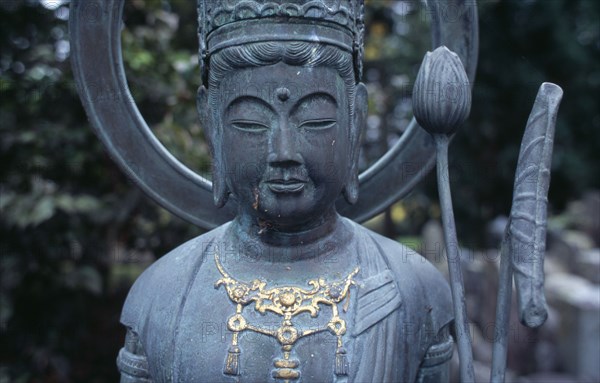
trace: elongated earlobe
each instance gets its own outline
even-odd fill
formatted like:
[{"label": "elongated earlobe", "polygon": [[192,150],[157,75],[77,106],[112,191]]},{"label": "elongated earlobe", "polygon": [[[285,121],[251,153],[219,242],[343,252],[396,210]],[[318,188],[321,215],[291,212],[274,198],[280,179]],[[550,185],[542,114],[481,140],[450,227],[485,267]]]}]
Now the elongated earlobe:
[{"label": "elongated earlobe", "polygon": [[212,181],[213,189],[213,198],[215,206],[219,208],[223,207],[226,203],[229,197],[230,193],[225,181],[224,176],[220,170],[218,164],[213,163],[213,174],[214,176]]},{"label": "elongated earlobe", "polygon": [[359,187],[358,176],[356,176],[354,180],[349,180],[344,187],[342,191],[342,195],[343,194],[345,199],[348,203],[353,205],[357,202],[359,194]]},{"label": "elongated earlobe", "polygon": [[350,164],[349,164],[347,180],[342,192],[346,200],[349,204],[353,204],[357,202],[359,194],[358,163],[361,143],[362,132],[366,122],[367,115],[368,95],[366,87],[363,83],[359,83],[356,87],[354,102],[354,117],[351,123],[350,142]]},{"label": "elongated earlobe", "polygon": [[209,106],[208,93],[207,89],[203,85],[198,89],[197,98],[197,109],[201,125],[205,132],[212,158],[212,170],[213,178],[212,182],[213,190],[213,198],[215,206],[222,207],[226,204],[230,194],[224,174],[224,165],[222,159],[222,149],[219,144],[220,140],[220,132],[211,115]]}]

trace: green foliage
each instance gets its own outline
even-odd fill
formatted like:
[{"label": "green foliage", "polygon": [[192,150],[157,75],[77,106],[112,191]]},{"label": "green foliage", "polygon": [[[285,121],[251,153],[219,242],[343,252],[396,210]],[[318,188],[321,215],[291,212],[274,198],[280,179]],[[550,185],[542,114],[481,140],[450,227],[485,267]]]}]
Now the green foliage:
[{"label": "green foliage", "polygon": [[[0,345],[0,381],[117,381],[114,359],[124,334],[117,321],[124,296],[132,281],[149,262],[201,231],[172,216],[142,196],[140,191],[129,183],[104,152],[99,141],[91,131],[76,93],[68,60],[68,32],[65,17],[68,7],[64,6],[51,10],[32,2],[0,2],[0,133],[2,137],[0,145],[0,236],[2,240],[0,264]],[[171,139],[176,153],[206,172],[207,155],[201,142],[194,107],[194,65],[182,66],[182,62],[196,55],[190,49],[184,54],[172,42],[178,25],[170,23],[175,16],[162,8],[162,3],[146,4],[135,2],[128,4],[126,14],[132,23],[123,33],[125,60],[130,69],[130,84],[139,99],[141,113],[152,118],[159,136]],[[152,79],[144,77],[150,65],[154,68]],[[157,25],[144,27],[148,18]],[[193,6],[185,12],[193,16]],[[187,40],[196,41],[194,32]]]},{"label": "green foliage", "polygon": [[379,1],[366,1],[366,23],[364,77],[369,93],[369,118],[364,136],[361,157],[361,170],[364,170],[382,156],[399,138],[407,127],[412,117],[411,97],[412,89],[423,55],[430,47],[429,19],[427,11],[417,2]]},{"label": "green foliage", "polygon": [[210,161],[202,130],[198,122],[196,107],[196,92],[200,83],[198,72],[198,45],[196,31],[196,10],[194,1],[175,1],[170,4],[166,2],[151,2],[147,3],[135,2],[127,4],[125,20],[128,26],[123,32],[122,38],[123,44],[128,49],[123,49],[123,58],[126,65],[129,84],[138,106],[147,112],[144,117],[159,139],[175,156],[192,169],[210,178]]},{"label": "green foliage", "polygon": [[598,96],[600,88],[600,2],[589,0],[576,1],[552,0],[548,1],[485,1],[480,3],[480,54],[471,115],[467,123],[454,140],[451,150],[451,175],[459,232],[472,243],[480,243],[486,223],[500,214],[508,215],[520,142],[537,90],[543,81],[554,82],[563,88],[564,94],[557,121],[549,200],[551,210],[562,210],[567,202],[578,197],[586,190],[600,188],[600,113]]}]

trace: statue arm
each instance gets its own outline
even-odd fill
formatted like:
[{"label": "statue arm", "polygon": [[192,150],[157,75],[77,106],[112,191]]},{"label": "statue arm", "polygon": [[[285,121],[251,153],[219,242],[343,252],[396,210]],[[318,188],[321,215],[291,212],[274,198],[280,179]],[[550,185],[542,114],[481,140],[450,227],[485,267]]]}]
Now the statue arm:
[{"label": "statue arm", "polygon": [[148,370],[148,365],[146,356],[138,336],[132,329],[128,327],[124,346],[120,351],[117,358],[117,365],[121,375],[120,383],[153,383]]},{"label": "statue arm", "polygon": [[450,374],[450,362],[452,358],[454,343],[452,336],[450,334],[450,323],[441,329],[436,337],[434,342],[427,351],[419,368],[416,382],[420,383],[449,382]]}]

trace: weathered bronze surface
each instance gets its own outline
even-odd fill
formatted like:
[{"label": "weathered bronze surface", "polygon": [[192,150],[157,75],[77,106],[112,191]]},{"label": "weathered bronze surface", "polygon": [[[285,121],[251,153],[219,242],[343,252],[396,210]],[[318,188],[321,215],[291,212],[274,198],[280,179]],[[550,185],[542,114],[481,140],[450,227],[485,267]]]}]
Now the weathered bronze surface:
[{"label": "weathered bronze surface", "polygon": [[[236,377],[249,381],[291,380],[414,381],[429,348],[448,341],[447,327],[452,319],[448,286],[435,269],[401,245],[383,238],[337,215],[335,201],[341,193],[350,204],[357,201],[359,189],[357,165],[361,130],[366,118],[366,88],[360,83],[362,52],[362,3],[349,1],[278,3],[224,1],[220,3],[199,2],[200,32],[203,86],[198,92],[198,107],[214,159],[213,195],[216,206],[224,206],[230,198],[237,200],[237,217],[230,223],[196,239],[162,258],[136,282],[124,307],[122,322],[138,339],[148,365],[148,376],[157,381],[226,381]],[[448,351],[436,366],[446,365],[452,352]],[[206,324],[218,327],[218,334],[207,333]]]},{"label": "weathered bronze surface", "polygon": [[[416,253],[339,215],[337,206],[353,218],[366,219],[408,191],[434,163],[432,139],[414,124],[394,150],[360,180],[357,167],[361,132],[366,121],[367,89],[360,81],[362,66],[363,3],[359,0],[243,1],[203,1],[199,2],[201,86],[198,92],[198,110],[214,159],[213,185],[191,173],[166,153],[150,134],[131,103],[119,114],[107,108],[123,106],[98,103],[85,85],[81,96],[101,138],[117,161],[147,192],[174,212],[210,228],[232,218],[217,228],[178,247],[146,270],[131,289],[120,319],[127,329],[127,339],[117,361],[124,382],[311,381],[374,382],[447,381],[453,342],[449,330],[453,318],[449,285],[437,270]],[[432,0],[434,42],[452,46],[462,58],[472,79],[476,53],[476,16],[474,3],[458,1],[461,22],[445,22]],[[85,84],[89,70],[86,57],[100,56],[83,43],[96,26],[78,24],[77,15],[84,13],[85,2],[75,2],[73,12],[74,52],[79,84]],[[119,2],[96,3],[109,27],[107,47],[118,40]],[[114,71],[95,75],[122,88],[123,78],[113,79]],[[418,167],[418,171],[402,173],[402,160]],[[211,190],[215,207],[206,206],[205,191]],[[117,130],[128,123],[137,129]],[[152,149],[139,150],[142,141]],[[365,195],[361,206],[359,192]]]}]

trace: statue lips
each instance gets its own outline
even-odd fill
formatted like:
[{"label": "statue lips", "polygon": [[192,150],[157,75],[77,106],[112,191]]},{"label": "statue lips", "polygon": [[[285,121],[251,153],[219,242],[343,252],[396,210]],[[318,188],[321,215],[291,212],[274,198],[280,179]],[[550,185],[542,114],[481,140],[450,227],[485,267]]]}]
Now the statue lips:
[{"label": "statue lips", "polygon": [[301,192],[304,188],[307,181],[295,178],[291,178],[287,179],[272,179],[267,181],[266,183],[268,187],[272,192],[277,193],[296,193]]}]

